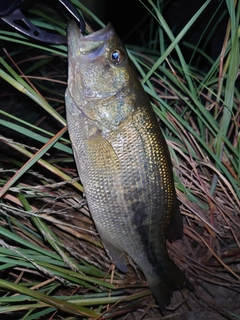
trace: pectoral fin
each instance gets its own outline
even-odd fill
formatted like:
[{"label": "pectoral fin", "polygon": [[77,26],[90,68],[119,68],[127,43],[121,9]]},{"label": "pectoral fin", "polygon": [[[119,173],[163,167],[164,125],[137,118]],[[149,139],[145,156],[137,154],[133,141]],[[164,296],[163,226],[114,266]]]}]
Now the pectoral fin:
[{"label": "pectoral fin", "polygon": [[126,273],[127,271],[126,257],[125,252],[112,243],[110,239],[108,241],[104,236],[101,231],[99,233],[103,244],[109,256],[112,260],[112,261],[115,265],[121,272]]}]

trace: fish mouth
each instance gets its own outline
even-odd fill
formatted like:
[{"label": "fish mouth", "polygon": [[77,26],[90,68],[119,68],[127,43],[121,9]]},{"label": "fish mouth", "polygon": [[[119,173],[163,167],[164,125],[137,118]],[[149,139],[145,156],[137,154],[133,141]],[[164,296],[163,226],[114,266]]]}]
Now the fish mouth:
[{"label": "fish mouth", "polygon": [[83,36],[78,26],[74,20],[69,22],[68,29],[68,46],[71,50],[71,48],[80,55],[88,56],[90,59],[101,55],[103,51],[108,40],[113,36],[114,32],[113,28],[111,23],[108,23],[107,26],[101,29],[86,36]]},{"label": "fish mouth", "polygon": [[84,96],[86,100],[91,101],[96,101],[101,100],[102,102],[110,100],[112,98],[116,98],[120,94],[121,90],[116,91],[112,92],[102,92],[100,93],[94,92],[91,90],[87,89],[85,90],[84,91]]}]

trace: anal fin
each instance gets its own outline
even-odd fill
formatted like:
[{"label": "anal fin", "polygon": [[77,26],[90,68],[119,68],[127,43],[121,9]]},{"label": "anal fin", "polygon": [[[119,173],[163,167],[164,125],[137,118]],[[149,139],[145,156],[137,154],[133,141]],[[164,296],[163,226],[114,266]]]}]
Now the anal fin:
[{"label": "anal fin", "polygon": [[98,230],[103,244],[109,256],[112,260],[112,261],[115,265],[121,272],[126,273],[127,271],[126,255],[124,251],[111,242],[111,239],[107,240],[105,236]]}]

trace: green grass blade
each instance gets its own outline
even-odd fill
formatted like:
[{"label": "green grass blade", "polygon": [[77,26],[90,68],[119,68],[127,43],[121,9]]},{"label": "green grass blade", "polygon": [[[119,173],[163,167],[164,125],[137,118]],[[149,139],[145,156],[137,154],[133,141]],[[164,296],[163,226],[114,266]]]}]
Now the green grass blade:
[{"label": "green grass blade", "polygon": [[55,307],[65,312],[76,315],[82,315],[90,317],[96,318],[100,316],[100,314],[96,312],[86,308],[79,306],[75,304],[69,303],[59,299],[54,298],[33,290],[28,289],[22,286],[11,283],[1,279],[0,282],[0,288],[26,295],[27,295],[45,303],[48,305]]}]

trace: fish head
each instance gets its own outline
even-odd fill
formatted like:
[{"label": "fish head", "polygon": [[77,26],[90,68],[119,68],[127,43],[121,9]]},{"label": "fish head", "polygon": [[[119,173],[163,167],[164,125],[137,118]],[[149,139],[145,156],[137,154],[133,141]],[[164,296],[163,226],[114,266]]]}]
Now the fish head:
[{"label": "fish head", "polygon": [[[83,36],[75,22],[71,21],[68,27],[68,55],[69,63],[68,86],[68,91],[78,107],[85,116],[98,123],[100,127],[110,130],[115,128],[134,111],[134,101],[136,101],[137,93],[140,81],[136,80],[136,76],[124,46],[110,23],[104,28],[86,36]],[[132,83],[136,83],[135,87]]]}]

